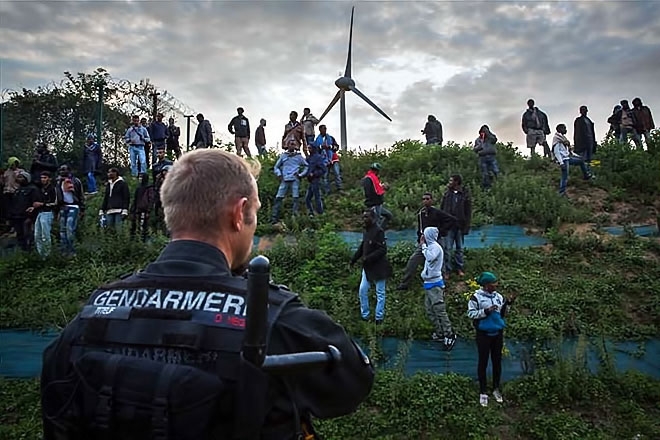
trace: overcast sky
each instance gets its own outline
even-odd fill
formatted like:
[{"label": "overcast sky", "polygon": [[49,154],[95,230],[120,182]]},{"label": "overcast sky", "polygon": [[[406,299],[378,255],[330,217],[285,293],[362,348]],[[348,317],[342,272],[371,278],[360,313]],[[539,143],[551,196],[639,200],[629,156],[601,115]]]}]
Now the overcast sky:
[{"label": "overcast sky", "polygon": [[[62,71],[92,71],[101,65],[115,77],[136,81],[146,77],[210,120],[217,135],[225,141],[232,140],[226,128],[237,106],[243,106],[254,130],[262,117],[268,120],[266,135],[270,147],[280,140],[289,111],[308,107],[319,117],[337,91],[334,81],[345,67],[351,6],[356,5],[353,41],[353,74],[357,87],[389,115],[394,122],[387,121],[354,94],[347,95],[348,134],[349,148],[385,147],[402,138],[423,139],[421,132],[428,114],[433,114],[444,124],[445,140],[473,141],[481,124],[488,124],[501,140],[524,145],[519,119],[530,96],[548,114],[551,128],[562,121],[571,127],[580,105],[588,105],[600,139],[608,129],[605,120],[619,99],[639,97],[660,117],[660,1],[504,2],[288,2],[154,1],[44,2],[0,1],[0,85],[2,89],[30,88],[63,78]],[[339,104],[324,119],[330,133],[339,138]]]}]

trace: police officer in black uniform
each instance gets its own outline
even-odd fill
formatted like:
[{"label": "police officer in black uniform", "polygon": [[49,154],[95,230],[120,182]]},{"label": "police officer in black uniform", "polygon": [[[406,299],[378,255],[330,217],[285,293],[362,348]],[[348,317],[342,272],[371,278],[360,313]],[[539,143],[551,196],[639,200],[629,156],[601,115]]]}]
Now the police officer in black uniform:
[{"label": "police officer in black uniform", "polygon": [[366,356],[344,331],[323,312],[306,308],[294,293],[272,284],[269,293],[267,351],[269,355],[324,350],[331,344],[341,351],[341,361],[331,367],[280,375],[261,373],[242,360],[239,353],[245,329],[247,280],[231,274],[242,272],[250,256],[260,203],[256,181],[260,165],[217,149],[200,149],[187,154],[174,164],[160,192],[166,221],[172,239],[158,258],[142,271],[95,290],[80,314],[69,324],[58,339],[45,350],[42,377],[42,405],[45,440],[70,440],[88,438],[113,438],[214,439],[247,438],[272,439],[315,438],[310,423],[311,417],[330,418],[352,413],[370,392],[375,374]]}]

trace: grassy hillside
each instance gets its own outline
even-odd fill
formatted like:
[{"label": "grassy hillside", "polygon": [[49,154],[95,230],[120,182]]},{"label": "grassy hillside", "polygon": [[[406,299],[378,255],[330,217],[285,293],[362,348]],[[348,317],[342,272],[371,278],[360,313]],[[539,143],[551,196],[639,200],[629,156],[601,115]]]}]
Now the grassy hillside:
[{"label": "grassy hillside", "polygon": [[[510,146],[500,145],[499,162],[504,173],[490,192],[481,192],[476,159],[470,150],[453,145],[432,149],[410,141],[396,144],[389,155],[374,153],[342,157],[346,192],[327,198],[328,213],[313,220],[304,215],[283,218],[287,228],[295,234],[295,242],[280,240],[267,252],[274,266],[274,279],[298,291],[309,306],[323,309],[372,348],[378,363],[377,341],[384,334],[404,338],[429,338],[431,329],[423,310],[423,293],[420,287],[406,292],[393,291],[414,244],[401,244],[389,249],[395,273],[388,285],[387,312],[383,327],[359,321],[357,291],[359,272],[346,266],[351,252],[333,230],[359,229],[363,198],[358,182],[371,161],[383,164],[382,178],[392,185],[385,202],[395,215],[394,228],[414,227],[414,214],[424,191],[433,191],[438,199],[451,173],[460,172],[473,193],[475,223],[521,224],[546,235],[550,245],[531,249],[492,248],[467,250],[466,280],[452,280],[448,287],[449,314],[462,340],[473,337],[472,325],[465,316],[468,281],[484,269],[500,274],[502,293],[519,293],[506,336],[547,345],[566,337],[646,340],[660,335],[660,241],[627,234],[617,238],[599,234],[600,226],[653,222],[660,209],[660,156],[629,150],[617,144],[606,144],[599,150],[596,182],[583,182],[574,174],[569,183],[569,200],[557,196],[559,172],[555,164],[519,157]],[[660,438],[660,382],[635,373],[621,374],[613,370],[605,352],[600,373],[592,374],[584,366],[582,350],[567,358],[553,352],[539,351],[541,366],[533,374],[504,385],[505,406],[478,407],[476,385],[468,378],[456,374],[404,376],[401,370],[379,371],[373,394],[355,415],[319,424],[320,430],[328,439],[361,438],[397,439],[420,438],[589,439]],[[156,256],[166,241],[164,236],[147,245],[99,233],[92,214],[83,221],[82,239],[93,246],[81,246],[76,258],[67,260],[54,256],[42,262],[33,255],[21,254],[0,260],[0,327],[40,328],[65,326],[95,286],[143,266]],[[38,439],[40,434],[37,380],[0,380],[0,439]],[[266,158],[259,186],[263,207],[258,234],[273,232],[267,221],[277,184],[269,170],[276,158]],[[90,214],[101,200],[91,199]]]}]

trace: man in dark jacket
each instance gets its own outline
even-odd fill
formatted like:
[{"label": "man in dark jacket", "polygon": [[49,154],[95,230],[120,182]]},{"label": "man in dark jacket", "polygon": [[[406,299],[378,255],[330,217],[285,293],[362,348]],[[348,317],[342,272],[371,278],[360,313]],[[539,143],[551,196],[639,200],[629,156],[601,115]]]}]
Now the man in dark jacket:
[{"label": "man in dark jacket", "polygon": [[167,137],[166,144],[166,152],[173,152],[177,160],[181,155],[181,149],[179,141],[180,135],[180,127],[176,126],[174,118],[170,117],[168,121],[168,124],[166,133]]},{"label": "man in dark jacket", "polygon": [[243,115],[244,111],[243,107],[237,107],[237,115],[232,118],[228,125],[228,131],[235,136],[235,142],[237,153],[241,157],[244,151],[248,158],[252,156],[249,147],[250,127],[248,118]]},{"label": "man in dark jacket", "polygon": [[528,108],[522,116],[522,129],[526,136],[526,140],[527,146],[530,150],[531,157],[535,155],[535,148],[538,143],[544,147],[544,158],[552,158],[551,150],[546,140],[546,136],[551,134],[548,121],[547,115],[535,106],[535,102],[532,98],[527,101]]},{"label": "man in dark jacket", "polygon": [[651,111],[649,107],[644,105],[639,97],[632,100],[633,107],[633,111],[638,122],[638,129],[640,136],[643,136],[647,146],[647,150],[651,150],[652,146],[650,132],[655,129],[655,127]]},{"label": "man in dark jacket", "polygon": [[[463,267],[464,269],[463,251],[464,235],[468,234],[470,230],[472,209],[471,202],[471,198],[468,190],[462,186],[462,178],[459,174],[455,174],[450,177],[446,192],[444,193],[441,204],[441,209],[457,219],[456,226],[450,229],[445,239],[445,243],[444,250],[446,255],[444,259],[445,265],[446,279],[448,279],[451,272],[455,268],[459,276],[464,276]],[[451,251],[455,246],[455,250],[452,262]]]},{"label": "man in dark jacket", "polygon": [[424,230],[428,227],[437,227],[440,237],[445,236],[448,232],[456,226],[456,218],[442,210],[434,207],[432,194],[429,191],[423,194],[422,201],[423,207],[417,212],[417,246],[415,250],[408,260],[402,280],[396,290],[407,290],[411,279],[417,275],[416,270],[425,260],[421,247],[421,238]]},{"label": "man in dark jacket", "polygon": [[116,230],[120,229],[124,220],[128,215],[128,211],[130,204],[130,191],[128,185],[119,174],[118,168],[110,168],[107,174],[108,180],[103,201],[99,212],[99,216],[105,216],[108,229],[114,228]]},{"label": "man in dark jacket", "polygon": [[374,208],[376,213],[377,223],[383,230],[387,229],[387,226],[393,217],[392,213],[383,206],[385,193],[389,187],[386,183],[381,184],[379,177],[381,166],[379,163],[373,163],[361,181],[363,187],[365,199],[365,206],[368,208]]},{"label": "man in dark jacket", "polygon": [[73,175],[69,166],[65,164],[59,167],[59,177],[56,183],[57,198],[59,206],[59,222],[60,244],[62,251],[65,255],[71,255],[75,254],[74,243],[78,223],[78,220],[84,216],[85,208],[85,200],[81,181]]},{"label": "man in dark jacket", "polygon": [[101,165],[102,155],[101,147],[95,140],[95,134],[89,134],[86,139],[86,140],[83,152],[83,159],[84,171],[87,176],[87,180],[88,194],[92,195],[97,194],[97,186],[95,174]]},{"label": "man in dark jacket", "polygon": [[31,176],[31,182],[39,188],[41,184],[40,176],[42,171],[47,171],[54,174],[58,168],[58,163],[56,158],[49,150],[47,144],[42,142],[38,144],[30,170]]},{"label": "man in dark jacket", "polygon": [[170,167],[174,163],[166,157],[166,152],[164,148],[159,148],[156,153],[156,159],[152,167],[152,178],[153,182],[157,182],[158,179],[164,167],[169,165]]},{"label": "man in dark jacket", "polygon": [[199,113],[196,117],[198,124],[193,142],[193,146],[198,149],[203,148],[209,148],[213,147],[213,134],[211,125],[209,121],[205,119],[203,114]]},{"label": "man in dark jacket", "polygon": [[392,270],[387,257],[387,247],[383,230],[377,225],[377,211],[372,208],[363,212],[364,230],[362,241],[353,256],[350,264],[354,265],[361,257],[363,261],[359,295],[361,311],[361,318],[365,321],[369,320],[371,312],[368,295],[371,284],[374,283],[376,288],[376,299],[375,320],[376,324],[381,324],[384,318],[386,294],[386,281],[391,275]]},{"label": "man in dark jacket", "polygon": [[16,176],[16,181],[20,187],[15,191],[9,211],[9,215],[10,223],[16,232],[16,238],[22,250],[29,251],[33,240],[33,236],[32,229],[34,209],[33,204],[39,200],[39,189],[35,186],[30,184],[31,176],[25,171],[20,171]]},{"label": "man in dark jacket", "polygon": [[140,184],[135,191],[129,214],[131,222],[130,236],[134,238],[139,225],[142,241],[146,242],[148,236],[149,220],[157,199],[157,193],[154,185],[149,183],[149,175],[145,173],[139,176]]},{"label": "man in dark jacket", "polygon": [[434,115],[428,115],[427,122],[424,128],[421,132],[425,134],[427,142],[425,143],[428,145],[438,145],[442,146],[443,138],[443,131],[441,122],[437,120]]},{"label": "man in dark jacket", "polygon": [[580,116],[574,120],[574,152],[581,156],[587,166],[589,166],[597,147],[594,124],[587,115],[588,111],[587,106],[582,106],[579,108]]},{"label": "man in dark jacket", "polygon": [[158,113],[155,120],[150,123],[148,131],[150,135],[152,146],[152,165],[156,160],[156,152],[160,149],[166,149],[167,131],[167,127],[163,121],[164,114]]},{"label": "man in dark jacket", "polygon": [[257,148],[258,155],[265,155],[267,151],[266,145],[267,145],[265,133],[266,120],[262,118],[260,121],[260,123],[255,132],[255,144]]},{"label": "man in dark jacket", "polygon": [[[44,352],[41,381],[44,440],[69,438],[76,429],[79,438],[129,438],[117,434],[125,431],[132,438],[152,438],[155,432],[174,438],[167,430],[187,415],[168,409],[190,394],[199,396],[186,411],[195,422],[184,426],[188,438],[239,438],[282,439],[309,438],[310,417],[331,418],[352,413],[370,392],[374,378],[373,366],[359,348],[325,312],[305,308],[296,294],[272,284],[268,292],[268,310],[272,312],[266,325],[269,337],[265,351],[269,355],[325,350],[331,344],[341,352],[341,360],[327,367],[277,375],[266,373],[246,362],[241,354],[246,324],[247,280],[233,273],[242,273],[250,256],[260,203],[255,176],[259,171],[259,163],[251,164],[236,155],[216,149],[200,149],[183,155],[172,167],[160,193],[172,239],[157,258],[142,271],[93,292],[83,310]],[[104,384],[100,391],[99,404],[109,392],[116,395],[152,393],[148,403],[154,409],[146,413],[122,412],[119,406],[131,403],[113,398],[114,405],[86,406],[84,401],[69,398],[76,391],[65,382],[77,373],[87,379],[100,371]],[[154,402],[153,389],[163,396]],[[132,365],[130,377],[123,373]],[[142,427],[140,436],[133,430]]]},{"label": "man in dark jacket", "polygon": [[[305,201],[309,216],[313,217],[315,212],[320,215],[324,212],[320,189],[320,183],[321,179],[326,172],[326,168],[324,160],[319,150],[319,148],[314,145],[310,145],[309,149],[310,153],[307,159],[308,167],[307,177],[309,184],[306,195]],[[315,208],[312,204],[312,197],[315,201]]]},{"label": "man in dark jacket", "polygon": [[482,176],[482,188],[487,189],[491,187],[493,179],[499,175],[499,169],[496,157],[497,150],[496,149],[497,138],[495,134],[491,132],[487,125],[483,125],[479,131],[479,136],[475,141],[473,149],[478,155],[480,168]]}]

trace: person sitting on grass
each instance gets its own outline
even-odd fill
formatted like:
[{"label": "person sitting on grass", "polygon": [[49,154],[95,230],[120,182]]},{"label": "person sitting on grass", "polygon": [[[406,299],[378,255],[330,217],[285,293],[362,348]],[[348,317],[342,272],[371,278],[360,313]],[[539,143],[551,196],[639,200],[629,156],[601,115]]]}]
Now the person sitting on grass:
[{"label": "person sitting on grass", "polygon": [[502,367],[503,331],[506,326],[504,318],[508,311],[508,307],[514,303],[516,295],[512,295],[507,299],[497,292],[498,282],[496,275],[491,272],[483,272],[476,280],[481,287],[471,297],[468,303],[467,316],[471,319],[476,330],[476,339],[478,350],[478,366],[477,371],[480,390],[479,403],[484,407],[488,406],[487,382],[486,373],[489,356],[492,362],[493,384],[493,396],[498,403],[502,403],[503,399],[500,386]]}]

